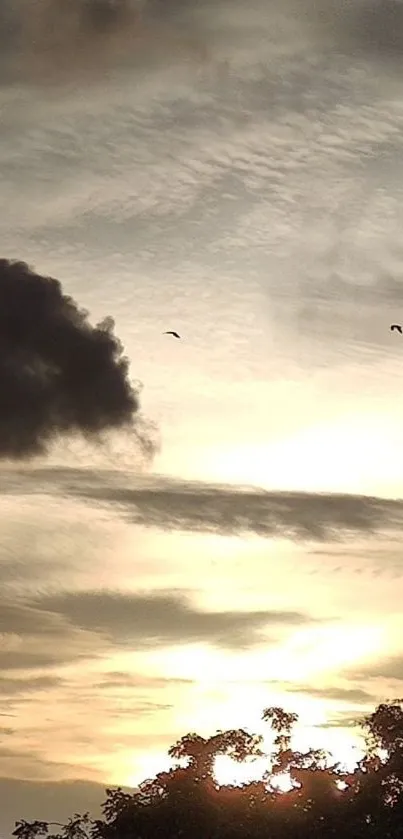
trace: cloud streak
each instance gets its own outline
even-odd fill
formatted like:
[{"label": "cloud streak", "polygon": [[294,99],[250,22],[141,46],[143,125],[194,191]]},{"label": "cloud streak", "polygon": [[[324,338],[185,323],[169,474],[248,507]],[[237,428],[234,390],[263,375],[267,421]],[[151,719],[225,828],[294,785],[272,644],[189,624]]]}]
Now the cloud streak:
[{"label": "cloud streak", "polygon": [[246,648],[259,643],[268,627],[295,626],[307,623],[312,619],[301,613],[290,611],[203,611],[192,605],[185,597],[170,593],[144,594],[94,590],[81,592],[71,591],[39,596],[33,600],[35,606],[54,613],[57,617],[61,617],[80,630],[98,633],[121,646],[134,644],[143,648],[204,641],[223,648]]},{"label": "cloud streak", "polygon": [[350,704],[355,704],[372,705],[377,701],[377,696],[361,688],[353,687],[347,688],[331,686],[321,688],[317,687],[298,685],[287,685],[287,691],[291,693],[305,694],[312,697],[327,700],[334,700]]},{"label": "cloud streak", "polygon": [[288,538],[300,541],[336,541],[359,535],[376,535],[388,532],[401,532],[403,523],[403,500],[351,494],[327,493],[267,491],[257,489],[190,481],[172,480],[157,476],[140,481],[134,475],[115,472],[67,469],[33,469],[9,469],[0,474],[0,492],[9,495],[45,493],[84,500],[97,506],[103,505],[115,513],[139,525],[158,528],[217,533],[226,535],[244,533],[270,538]]},{"label": "cloud streak", "polygon": [[[38,670],[49,669],[90,658],[95,659],[105,647],[105,640],[95,633],[88,633],[70,624],[62,615],[46,609],[37,607],[23,600],[12,602],[4,598],[0,600],[0,631],[2,639],[2,647],[0,651],[0,671]],[[12,683],[7,680],[0,679],[0,695],[9,688],[17,692],[20,684],[17,680],[13,679]],[[41,686],[39,680],[34,680],[35,689]],[[49,687],[45,680],[43,687]]]},{"label": "cloud streak", "polygon": [[360,668],[349,671],[348,676],[353,679],[367,679],[374,680],[379,679],[390,680],[394,680],[403,682],[403,654],[397,654],[395,655],[387,656],[382,659],[376,660]]}]

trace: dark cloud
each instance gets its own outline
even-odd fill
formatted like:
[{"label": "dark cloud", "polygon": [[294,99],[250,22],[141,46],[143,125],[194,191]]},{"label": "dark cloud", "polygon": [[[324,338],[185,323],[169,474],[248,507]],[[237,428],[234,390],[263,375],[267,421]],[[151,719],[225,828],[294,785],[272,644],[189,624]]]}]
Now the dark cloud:
[{"label": "dark cloud", "polygon": [[310,618],[302,613],[269,611],[249,612],[230,611],[226,612],[206,612],[191,606],[184,597],[169,593],[144,594],[103,591],[86,591],[44,595],[35,598],[35,604],[62,616],[78,628],[103,634],[116,643],[143,646],[178,644],[206,641],[223,648],[241,648],[253,646],[264,638],[262,634],[267,627],[298,625],[309,622]]},{"label": "dark cloud", "polygon": [[12,469],[0,474],[0,492],[6,494],[26,494],[44,492],[84,499],[95,504],[108,506],[137,524],[170,530],[174,529],[229,534],[246,532],[261,536],[323,541],[340,540],[349,536],[372,535],[388,532],[401,532],[403,523],[403,501],[362,495],[270,491],[197,482],[178,481],[156,477],[141,481],[133,479],[133,475],[116,472],[67,469]]},{"label": "dark cloud", "polygon": [[[35,5],[29,0],[4,0],[0,13],[0,43],[3,47],[2,61],[3,77],[52,83],[68,81],[84,74],[89,78],[96,77],[112,68],[136,65],[150,60],[150,53],[159,54],[176,45],[185,48],[190,58],[202,55],[202,44],[193,27],[185,24],[179,27],[177,17],[181,12],[180,5],[169,3],[160,4],[152,0],[57,0],[36,0]],[[189,37],[193,32],[193,38],[189,42]]]},{"label": "dark cloud", "polygon": [[[79,309],[73,299],[63,294],[61,284],[55,279],[36,274],[24,263],[0,259],[0,388],[2,395],[0,407],[0,458],[23,459],[46,452],[49,445],[61,435],[79,433],[90,439],[97,440],[102,432],[113,429],[135,429],[135,417],[139,408],[138,396],[128,378],[128,361],[123,355],[123,348],[113,333],[114,321],[109,317],[95,327],[90,326],[87,312]],[[148,440],[142,439],[143,445],[151,445]]]}]

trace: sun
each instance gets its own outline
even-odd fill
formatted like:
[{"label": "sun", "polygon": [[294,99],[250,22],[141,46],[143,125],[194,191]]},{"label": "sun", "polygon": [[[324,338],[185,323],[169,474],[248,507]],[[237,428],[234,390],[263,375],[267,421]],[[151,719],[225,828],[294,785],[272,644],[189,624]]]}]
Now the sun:
[{"label": "sun", "polygon": [[283,793],[288,792],[292,789],[294,785],[291,779],[291,774],[286,772],[284,773],[280,773],[272,777],[270,781],[271,786],[279,792]]},{"label": "sun", "polygon": [[[267,757],[240,764],[226,756],[218,756],[215,763],[214,774],[216,781],[220,787],[230,785],[237,786],[261,779],[268,768],[268,762]],[[272,787],[280,792],[287,792],[292,789],[293,785],[290,774],[286,772],[278,774],[270,779],[270,783]]]},{"label": "sun", "polygon": [[[148,779],[154,779],[159,773],[168,772],[174,767],[174,761],[164,752],[151,752],[150,754],[141,756],[136,763],[136,768],[128,771],[125,777],[124,785],[129,787],[136,788],[143,782]],[[121,778],[121,768],[120,771],[119,780],[114,782],[120,784],[122,783]]]},{"label": "sun", "polygon": [[218,755],[215,761],[214,770],[214,776],[216,781],[219,786],[234,785],[240,785],[251,781],[260,779],[267,768],[267,758],[260,758],[253,761],[247,761],[239,763],[224,755]]}]

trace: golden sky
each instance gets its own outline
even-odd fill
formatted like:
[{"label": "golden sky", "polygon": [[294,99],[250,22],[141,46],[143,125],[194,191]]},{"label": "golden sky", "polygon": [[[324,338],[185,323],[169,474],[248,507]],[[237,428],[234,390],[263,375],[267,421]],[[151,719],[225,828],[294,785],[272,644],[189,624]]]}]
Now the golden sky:
[{"label": "golden sky", "polygon": [[[107,50],[88,29],[80,54],[71,30],[63,30],[63,73],[47,43],[49,2],[35,21],[21,0],[12,41],[4,9],[0,35],[7,47],[0,85],[1,256],[26,260],[38,271],[56,276],[94,321],[111,314],[130,360],[132,378],[141,381],[143,418],[157,426],[161,449],[146,467],[132,438],[117,436],[101,450],[75,440],[58,443],[47,459],[0,470],[0,710],[1,716],[0,787],[9,803],[4,819],[65,817],[102,799],[106,784],[133,784],[163,768],[167,747],[190,730],[206,735],[220,728],[242,726],[265,733],[260,711],[273,703],[301,714],[295,743],[327,746],[339,759],[351,760],[360,744],[351,722],[384,698],[400,695],[403,676],[401,595],[403,491],[402,339],[388,327],[398,321],[402,298],[402,100],[398,10],[361,0],[352,8],[338,0],[326,0],[327,16],[319,17],[312,2],[249,2],[247,18],[241,1],[171,7],[163,17],[157,3],[130,10],[132,23],[103,32]],[[216,772],[224,780],[232,777],[233,767],[223,759]],[[167,329],[178,329],[182,342],[162,334]]]}]

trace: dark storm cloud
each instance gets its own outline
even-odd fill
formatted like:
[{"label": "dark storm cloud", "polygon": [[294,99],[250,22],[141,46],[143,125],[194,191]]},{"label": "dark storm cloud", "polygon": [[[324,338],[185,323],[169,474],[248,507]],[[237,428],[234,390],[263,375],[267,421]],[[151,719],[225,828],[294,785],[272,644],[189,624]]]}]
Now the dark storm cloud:
[{"label": "dark storm cloud", "polygon": [[[114,322],[110,317],[93,328],[88,321],[88,313],[78,308],[74,300],[64,294],[58,280],[34,273],[25,263],[0,259],[0,421],[0,459],[23,459],[46,452],[49,445],[62,434],[79,433],[96,440],[102,432],[113,429],[135,428],[135,416],[139,408],[138,397],[128,378],[128,361],[123,355],[123,348],[113,333]],[[146,448],[152,445],[145,439],[139,438]]]},{"label": "dark storm cloud", "polygon": [[264,537],[285,537],[301,541],[308,540],[324,541],[337,540],[356,534],[369,535],[401,531],[403,524],[403,501],[362,495],[298,492],[266,491],[250,488],[166,479],[157,476],[141,481],[128,473],[67,469],[12,469],[0,471],[0,493],[7,495],[44,493],[87,500],[98,507],[102,504],[136,524],[170,530],[174,529],[224,534],[249,533]]},{"label": "dark storm cloud", "polygon": [[32,601],[38,606],[62,616],[80,629],[104,634],[120,645],[135,643],[139,647],[144,647],[205,641],[224,648],[248,648],[258,643],[265,637],[261,634],[268,627],[298,625],[310,622],[310,618],[302,613],[266,611],[246,612],[233,611],[223,612],[206,612],[191,606],[184,597],[170,593],[144,594],[101,591],[67,592],[58,594],[42,595]]}]

